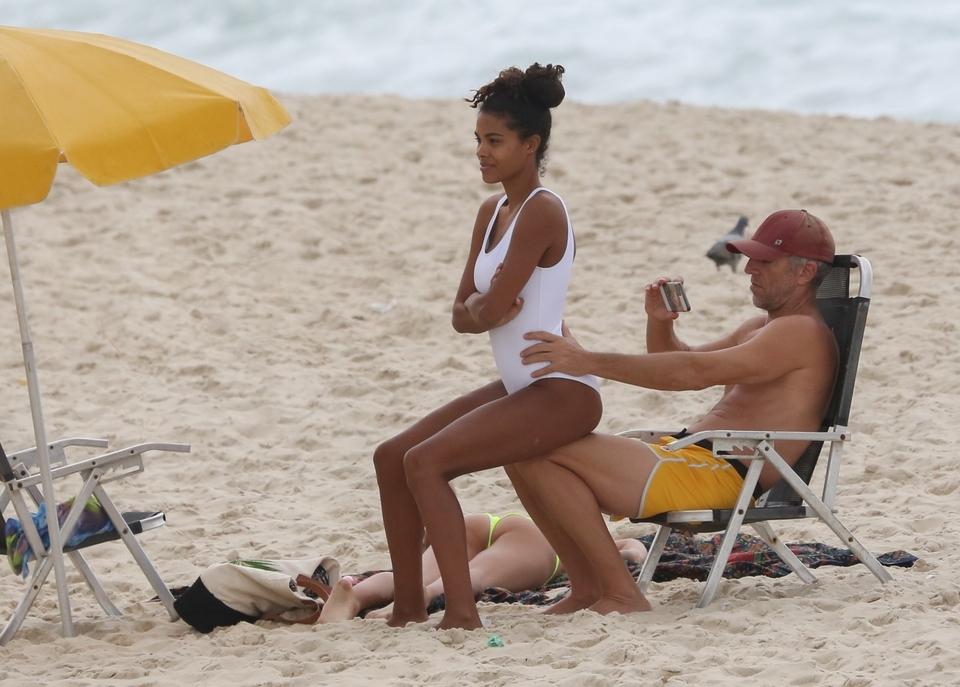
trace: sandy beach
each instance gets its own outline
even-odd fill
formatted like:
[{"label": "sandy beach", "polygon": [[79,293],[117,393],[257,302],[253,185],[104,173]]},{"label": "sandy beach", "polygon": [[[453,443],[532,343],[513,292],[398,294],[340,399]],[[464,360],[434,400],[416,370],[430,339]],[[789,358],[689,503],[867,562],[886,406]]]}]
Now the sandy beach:
[{"label": "sandy beach", "polygon": [[[752,229],[776,208],[804,207],[829,223],[841,253],[860,252],[873,262],[875,282],[838,501],[838,514],[872,552],[906,549],[921,558],[912,569],[891,569],[894,581],[882,587],[864,566],[819,569],[819,583],[806,588],[796,577],[726,580],[712,607],[693,610],[701,585],[685,580],[652,585],[653,613],[639,615],[544,617],[533,607],[485,604],[483,631],[394,630],[372,620],[322,626],[240,625],[200,636],[183,622],[170,622],[122,544],[97,547],[87,558],[126,617],[108,620],[68,565],[78,638],[61,638],[53,584],[48,585],[17,638],[2,649],[6,666],[0,684],[277,686],[336,685],[837,685],[960,685],[960,480],[951,446],[960,443],[957,346],[960,126],[644,103],[597,106],[566,102],[557,110],[544,184],[564,196],[579,243],[566,320],[585,347],[643,351],[642,284],[660,274],[683,275],[693,308],[678,328],[693,343],[711,338],[751,315],[747,277],[706,260],[705,250],[744,213]],[[103,436],[115,447],[147,440],[188,442],[193,453],[150,455],[146,473],[109,486],[120,507],[164,509],[168,525],[139,539],[169,586],[190,584],[206,566],[240,556],[270,558],[334,555],[348,572],[384,568],[388,560],[371,457],[374,446],[429,410],[496,377],[487,337],[455,334],[448,318],[478,204],[497,189],[482,184],[473,153],[474,111],[458,100],[283,96],[295,122],[273,140],[244,145],[147,179],[99,190],[63,165],[48,201],[14,213],[49,437]],[[661,393],[605,382],[602,431],[683,425],[717,398],[717,391]],[[8,453],[34,444],[11,288],[4,268],[0,289],[2,442]],[[454,484],[466,512],[514,510],[519,504],[502,469],[460,478]],[[839,543],[825,525],[809,520],[781,528],[784,540]],[[7,617],[24,589],[4,563],[0,610]],[[619,523],[610,526],[619,537],[646,534],[652,527]],[[506,646],[486,646],[495,632]]]}]

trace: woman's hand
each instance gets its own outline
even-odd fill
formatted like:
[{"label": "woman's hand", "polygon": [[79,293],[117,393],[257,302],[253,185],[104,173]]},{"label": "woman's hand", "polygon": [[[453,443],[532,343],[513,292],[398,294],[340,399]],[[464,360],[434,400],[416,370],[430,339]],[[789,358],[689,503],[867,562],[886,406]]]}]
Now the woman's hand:
[{"label": "woman's hand", "polygon": [[518,296],[500,321],[496,324],[494,328],[503,326],[516,317],[522,309],[523,305],[523,299]]},{"label": "woman's hand", "polygon": [[679,317],[679,313],[668,310],[663,302],[663,298],[660,292],[660,286],[669,281],[683,281],[682,277],[667,277],[661,276],[651,283],[647,284],[645,288],[645,310],[649,319],[665,322],[669,322],[675,320]]},{"label": "woman's hand", "polygon": [[[479,316],[479,310],[482,304],[482,299],[484,295],[477,292],[475,292],[465,299],[464,305],[471,316],[478,325],[485,328]],[[488,329],[496,328],[504,325],[516,317],[522,309],[523,305],[523,299],[518,296],[500,320]]]},{"label": "woman's hand", "polygon": [[[493,329],[504,325],[516,317],[523,307],[523,299],[518,296],[503,315],[500,320],[488,328]],[[470,314],[479,325],[482,321],[479,315],[479,310],[482,304],[482,298],[484,294],[475,292],[468,297],[464,304]],[[503,263],[500,262],[491,278],[491,289],[503,270]]]}]

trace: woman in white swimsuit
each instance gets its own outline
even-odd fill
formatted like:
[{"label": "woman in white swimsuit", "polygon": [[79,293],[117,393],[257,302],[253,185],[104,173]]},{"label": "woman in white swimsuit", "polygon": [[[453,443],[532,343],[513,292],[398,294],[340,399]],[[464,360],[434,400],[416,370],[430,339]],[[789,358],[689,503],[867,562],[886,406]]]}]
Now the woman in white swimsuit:
[{"label": "woman in white swimsuit", "polygon": [[394,607],[388,624],[398,626],[426,620],[421,568],[421,545],[424,529],[433,545],[446,596],[446,609],[439,628],[480,628],[470,579],[462,511],[449,481],[461,475],[532,459],[589,434],[600,421],[602,407],[596,378],[549,374],[535,379],[529,375],[540,366],[523,366],[519,352],[531,344],[522,335],[539,330],[561,333],[564,304],[575,250],[572,226],[561,198],[540,186],[539,174],[551,130],[550,110],[563,100],[562,66],[533,64],[528,70],[506,69],[494,81],[480,88],[469,102],[478,109],[476,128],[477,153],[484,182],[503,185],[503,192],[482,203],[475,222],[470,252],[453,307],[453,327],[460,333],[488,333],[501,379],[467,394],[438,409],[378,447],[374,456],[384,522],[394,573]]}]

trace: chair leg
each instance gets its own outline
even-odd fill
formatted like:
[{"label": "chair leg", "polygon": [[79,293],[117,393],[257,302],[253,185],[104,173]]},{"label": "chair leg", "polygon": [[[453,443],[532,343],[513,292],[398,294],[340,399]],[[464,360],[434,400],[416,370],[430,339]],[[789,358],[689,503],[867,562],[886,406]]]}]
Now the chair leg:
[{"label": "chair leg", "polygon": [[764,463],[759,460],[754,460],[749,467],[742,487],[721,543],[716,555],[701,596],[697,604],[697,608],[704,608],[712,602],[722,579],[726,564],[741,527],[744,516]]},{"label": "chair leg", "polygon": [[[77,570],[83,577],[86,583],[91,590],[102,609],[110,616],[121,616],[122,614],[110,600],[96,576],[78,550],[66,554],[69,559]],[[74,499],[85,503],[90,494],[95,483],[99,476],[95,478],[86,480],[81,493]],[[27,491],[37,506],[44,501],[39,489],[35,487],[28,487]],[[100,441],[91,445],[100,445]],[[79,440],[65,440],[69,441],[81,441]]]},{"label": "chair leg", "polygon": [[94,493],[120,534],[121,538],[167,611],[172,620],[178,620],[179,616],[174,607],[174,600],[172,595],[134,535],[130,531],[125,522],[122,515],[101,486],[96,486]]},{"label": "chair leg", "polygon": [[[74,498],[74,503],[62,525],[62,533],[65,541],[72,535],[83,512],[84,506],[92,494],[101,477],[100,471],[94,471],[86,477],[80,490]],[[123,615],[110,601],[96,576],[78,551],[74,551],[65,554],[81,574],[103,610],[109,615],[116,616]],[[33,496],[38,497],[39,492]]]},{"label": "chair leg", "polygon": [[768,462],[772,463],[784,479],[794,490],[816,513],[820,518],[879,580],[884,583],[892,580],[892,576],[866,548],[854,536],[812,490],[797,475],[776,451],[766,449]]},{"label": "chair leg", "polygon": [[53,567],[53,556],[47,556],[34,562],[39,566],[29,582],[29,588],[17,606],[0,636],[0,646],[4,645],[13,638],[21,626]]},{"label": "chair leg", "polygon": [[123,615],[110,600],[95,574],[82,556],[78,551],[74,551],[67,554],[70,561],[82,576],[101,607],[108,615],[118,617]]},{"label": "chair leg", "polygon": [[658,529],[657,533],[645,558],[637,583],[639,589],[642,594],[646,594],[647,590],[672,529],[668,526],[662,524]]},{"label": "chair leg", "polygon": [[818,515],[857,557],[878,579],[882,584],[892,580],[892,576],[879,562],[833,514],[821,501],[814,496],[817,502],[807,501]]},{"label": "chair leg", "polygon": [[803,563],[785,544],[774,531],[768,522],[756,522],[751,524],[754,529],[762,540],[770,546],[777,554],[798,576],[805,584],[816,583],[817,579],[813,574]]},{"label": "chair leg", "polygon": [[[48,556],[40,560],[40,566],[29,583],[30,587],[27,592],[21,600],[0,636],[0,646],[4,645],[14,636],[21,626],[48,576],[53,562],[52,557]],[[118,609],[110,601],[95,575],[78,552],[71,552],[66,554],[87,582],[101,606],[109,615],[118,616],[122,615]]]}]

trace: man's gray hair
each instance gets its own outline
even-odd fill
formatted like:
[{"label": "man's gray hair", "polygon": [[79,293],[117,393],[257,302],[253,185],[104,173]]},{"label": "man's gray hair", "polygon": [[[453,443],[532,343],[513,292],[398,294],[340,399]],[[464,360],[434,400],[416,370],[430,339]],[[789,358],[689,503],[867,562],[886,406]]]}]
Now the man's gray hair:
[{"label": "man's gray hair", "polygon": [[832,267],[831,263],[798,256],[789,256],[789,263],[792,267],[799,270],[808,262],[816,263],[817,271],[811,283],[814,288],[819,287],[826,277]]}]

